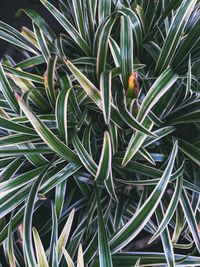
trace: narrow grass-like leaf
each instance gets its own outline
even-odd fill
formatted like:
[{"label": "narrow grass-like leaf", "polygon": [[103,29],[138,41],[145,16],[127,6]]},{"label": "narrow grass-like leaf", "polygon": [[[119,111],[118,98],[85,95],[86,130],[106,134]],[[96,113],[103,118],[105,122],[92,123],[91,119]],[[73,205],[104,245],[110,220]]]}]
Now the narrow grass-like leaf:
[{"label": "narrow grass-like leaf", "polygon": [[56,186],[55,199],[55,201],[56,211],[58,219],[61,217],[62,212],[64,204],[66,189],[66,181],[65,181],[61,183]]},{"label": "narrow grass-like leaf", "polygon": [[56,211],[55,207],[53,203],[51,203],[52,221],[51,239],[50,240],[49,255],[48,260],[50,264],[51,267],[58,267],[58,255],[57,251],[58,231],[58,223]]},{"label": "narrow grass-like leaf", "polygon": [[10,267],[16,267],[16,258],[14,252],[13,240],[12,231],[12,224],[13,212],[11,215],[11,220],[9,224],[8,233],[8,237],[7,246],[8,256]]},{"label": "narrow grass-like leaf", "polygon": [[99,23],[105,18],[110,15],[111,9],[111,1],[109,0],[101,0],[100,2],[99,0],[98,9],[98,19]]},{"label": "narrow grass-like leaf", "polygon": [[[140,148],[144,142],[147,136],[144,134],[140,132],[136,132],[134,136],[133,134],[130,140],[123,159],[122,164],[123,167],[127,165],[128,163],[133,157]],[[151,130],[153,126],[153,124],[151,120],[147,117],[144,121],[143,124],[144,125],[146,129]]]},{"label": "narrow grass-like leaf", "polygon": [[[98,89],[81,73],[69,60],[65,60],[65,62],[70,69],[74,76],[75,76],[79,83],[85,91],[98,107],[102,110],[102,108],[101,97]],[[150,135],[152,134],[147,130],[139,123],[132,117],[130,119],[130,116],[125,113],[126,117],[125,121],[127,122],[140,131]],[[119,117],[119,115],[116,108],[112,103],[111,105],[111,119],[114,123],[120,127],[121,127],[122,123]]]},{"label": "narrow grass-like leaf", "polygon": [[71,161],[74,162],[79,163],[79,161],[76,154],[68,147],[63,143],[46,127],[40,120],[30,109],[20,97],[18,97],[18,101],[20,106],[25,114],[27,116],[40,137],[46,142],[51,149],[57,153],[62,157],[71,162]]},{"label": "narrow grass-like leaf", "polygon": [[134,130],[136,129],[140,132],[146,135],[148,135],[152,136],[153,134],[147,129],[141,124],[143,123],[138,123],[138,122],[127,109],[124,95],[123,93],[118,91],[117,93],[117,97],[116,99],[117,103],[116,103],[119,113],[119,114],[126,124]]},{"label": "narrow grass-like leaf", "polygon": [[70,256],[64,247],[63,248],[63,253],[67,263],[68,267],[75,267],[75,266]]},{"label": "narrow grass-like leaf", "polygon": [[23,157],[17,157],[17,158],[11,161],[11,163],[8,163],[6,167],[2,170],[1,169],[0,176],[0,182],[3,182],[12,178],[18,170],[22,165],[24,162],[24,161]]},{"label": "narrow grass-like leaf", "polygon": [[[122,253],[114,254],[113,257],[113,263],[115,267],[120,267],[125,265],[125,266],[129,267],[133,266],[133,264],[137,262],[138,258],[140,258],[140,265],[143,266],[157,266],[166,265],[167,263],[164,253],[154,252],[124,252]],[[200,262],[200,257],[192,256],[188,256],[185,260],[185,255],[177,254],[175,254],[176,266],[184,267],[188,265],[191,266],[195,266],[199,264]]]},{"label": "narrow grass-like leaf", "polygon": [[187,79],[186,92],[186,98],[188,96],[191,90],[192,75],[191,70],[191,55],[189,56],[188,67]]},{"label": "narrow grass-like leaf", "polygon": [[111,107],[112,96],[111,93],[111,82],[112,76],[111,78],[112,73],[107,71],[106,71],[102,73],[100,77],[100,87],[102,103],[102,106],[104,118],[106,124],[109,124],[110,119]]},{"label": "narrow grass-like leaf", "polygon": [[115,186],[113,180],[113,176],[112,172],[111,172],[107,180],[104,181],[104,183],[109,194],[112,199],[113,199],[117,204],[118,200],[116,193]]},{"label": "narrow grass-like leaf", "polygon": [[139,19],[135,12],[129,8],[118,9],[117,13],[121,14],[126,17],[129,17],[131,21],[132,25],[133,35],[135,43],[134,44],[136,45],[136,49],[135,49],[138,54],[141,48],[142,42],[142,27]]},{"label": "narrow grass-like leaf", "polygon": [[138,259],[138,260],[134,266],[135,267],[139,267],[140,265],[140,259]]},{"label": "narrow grass-like leaf", "polygon": [[105,71],[106,63],[106,61],[108,52],[109,36],[110,38],[112,28],[115,21],[115,17],[109,17],[103,24],[103,28],[101,24],[97,33],[98,39],[96,36],[96,43],[98,40],[97,55],[97,77],[99,78],[101,74],[101,73]]},{"label": "narrow grass-like leaf", "polygon": [[96,175],[97,170],[97,166],[96,164],[85,148],[83,146],[76,133],[75,132],[72,136],[72,142],[75,148],[77,154],[82,163],[89,172],[94,176]]},{"label": "narrow grass-like leaf", "polygon": [[169,205],[162,220],[159,224],[159,226],[156,232],[153,236],[149,241],[149,243],[153,242],[162,232],[168,224],[170,221],[177,207],[181,193],[182,189],[183,180],[182,176],[179,176],[177,179],[176,187],[173,195]]},{"label": "narrow grass-like leaf", "polygon": [[38,137],[33,135],[21,134],[15,134],[13,135],[5,136],[0,138],[0,147],[5,147],[7,146],[19,144],[33,141],[37,141],[38,139]]},{"label": "narrow grass-like leaf", "polygon": [[95,181],[100,182],[107,180],[111,172],[112,162],[111,163],[112,157],[112,153],[111,142],[110,137],[108,132],[105,132],[104,137],[103,145],[101,155],[99,162],[99,164],[95,179]]},{"label": "narrow grass-like leaf", "polygon": [[61,12],[58,11],[51,3],[46,0],[40,0],[43,5],[50,11],[55,18],[63,27],[68,33],[71,37],[77,44],[80,48],[80,49],[84,51],[86,55],[90,56],[91,55],[91,51],[87,44],[78,32],[68,20],[63,16]]},{"label": "narrow grass-like leaf", "polygon": [[[161,238],[164,250],[167,263],[169,267],[175,267],[175,258],[173,248],[171,241],[169,232],[168,227],[166,227],[161,234]],[[156,210],[156,215],[158,222],[159,225],[161,221],[163,216],[163,210],[161,205],[158,205],[157,209]]]},{"label": "narrow grass-like leaf", "polygon": [[23,71],[19,69],[14,68],[9,66],[4,65],[3,67],[5,71],[6,72],[11,75],[11,74],[21,78],[25,79],[38,83],[43,84],[44,82],[44,78],[38,75],[33,74]]},{"label": "narrow grass-like leaf", "polygon": [[95,188],[96,198],[97,202],[98,220],[98,243],[99,255],[99,259],[100,267],[105,267],[103,266],[112,267],[112,265],[113,267],[111,254],[108,242],[106,230],[103,215],[101,205],[99,197],[99,193],[96,187]]},{"label": "narrow grass-like leaf", "polygon": [[159,100],[172,86],[176,81],[178,78],[179,77],[175,74],[174,73],[171,68],[167,68],[158,78],[152,86],[145,97],[140,108],[137,118],[139,121],[143,121],[145,117],[152,108]]},{"label": "narrow grass-like leaf", "polygon": [[41,64],[45,62],[45,61],[42,55],[37,55],[39,56],[34,56],[27,59],[21,61],[15,65],[15,68],[25,69],[27,68],[36,66]]},{"label": "narrow grass-like leaf", "polygon": [[1,193],[5,191],[11,191],[16,190],[16,189],[21,187],[31,181],[39,175],[43,169],[43,167],[39,167],[41,168],[34,169],[27,172],[25,173],[27,174],[22,174],[15,177],[15,179],[10,179],[6,181],[0,183],[0,191]]},{"label": "narrow grass-like leaf", "polygon": [[60,261],[62,256],[63,248],[64,247],[66,246],[69,236],[74,217],[75,209],[73,209],[70,214],[64,227],[59,237],[58,242],[58,260]]},{"label": "narrow grass-like leaf", "polygon": [[22,35],[15,29],[4,22],[2,21],[0,21],[0,29],[3,31],[0,31],[0,38],[1,38],[19,47],[28,51],[29,51],[34,54],[38,54],[38,49],[26,38]]},{"label": "narrow grass-like leaf", "polygon": [[85,17],[84,19],[84,9],[83,4],[81,0],[72,0],[73,9],[75,14],[76,24],[78,28],[80,34],[85,41],[87,39],[86,36]]},{"label": "narrow grass-like leaf", "polygon": [[195,162],[200,166],[200,152],[198,148],[192,144],[184,140],[180,139],[179,140],[179,146],[180,150],[182,150],[185,155],[186,153],[186,157],[187,156]]},{"label": "narrow grass-like leaf", "polygon": [[110,242],[111,247],[112,251],[117,251],[122,248],[130,242],[140,231],[144,226],[148,220],[149,220],[159,203],[163,195],[169,181],[173,168],[178,148],[176,143],[175,142],[172,152],[170,156],[169,161],[160,181],[155,188],[147,200],[131,219],[123,226],[118,233],[113,236]]},{"label": "narrow grass-like leaf", "polygon": [[123,16],[121,17],[120,42],[121,60],[121,64],[122,76],[124,87],[126,90],[128,87],[128,82],[129,78],[133,71],[133,38],[131,24],[130,18],[127,16]]},{"label": "narrow grass-like leaf", "polygon": [[38,267],[49,267],[47,259],[44,248],[41,241],[40,237],[37,230],[35,229],[37,228],[33,228],[33,233],[34,241],[36,252],[37,257]]},{"label": "narrow grass-like leaf", "polygon": [[178,45],[179,44],[182,32],[186,24],[195,5],[197,1],[198,0],[192,0],[190,1],[184,0],[178,10],[171,25],[165,41],[160,54],[159,58],[157,62],[155,71],[156,73],[160,73],[167,68],[171,61]]},{"label": "narrow grass-like leaf", "polygon": [[43,31],[35,24],[33,24],[33,27],[34,33],[36,37],[37,42],[41,52],[42,52],[42,56],[43,56],[46,62],[48,62],[48,59],[50,56],[49,46],[47,42],[49,40],[45,39],[45,37]]},{"label": "narrow grass-like leaf", "polygon": [[28,266],[37,266],[36,260],[35,258],[33,246],[32,241],[32,222],[34,209],[35,201],[36,203],[37,193],[38,191],[43,178],[51,163],[40,173],[40,174],[37,179],[34,183],[29,194],[28,200],[26,205],[24,217],[24,221],[23,226],[24,224],[23,237],[23,247],[25,255],[27,260]]},{"label": "narrow grass-like leaf", "polygon": [[45,87],[48,98],[50,103],[54,110],[56,99],[55,82],[56,67],[57,61],[57,56],[53,56],[48,59],[47,67],[47,71],[45,75]]},{"label": "narrow grass-like leaf", "polygon": [[19,106],[15,97],[14,98],[14,93],[12,88],[9,83],[2,66],[2,64],[0,64],[0,85],[1,91],[11,107],[16,113],[19,113]]},{"label": "narrow grass-like leaf", "polygon": [[198,22],[194,24],[190,31],[188,33],[186,37],[180,45],[175,55],[171,64],[174,69],[178,70],[183,62],[188,56],[194,48],[195,46],[198,42],[199,38],[198,33],[200,29],[200,19]]},{"label": "narrow grass-like leaf", "polygon": [[84,267],[84,262],[83,251],[81,243],[79,246],[78,252],[77,263],[77,267]]},{"label": "narrow grass-like leaf", "polygon": [[56,119],[59,131],[62,137],[65,141],[66,144],[68,144],[68,140],[67,123],[67,115],[68,103],[70,94],[72,87],[71,88],[65,89],[62,90],[59,94],[57,98],[56,105]]},{"label": "narrow grass-like leaf", "polygon": [[23,12],[25,12],[32,20],[45,34],[48,39],[52,42],[56,39],[56,35],[55,34],[51,28],[46,22],[35,10],[31,9],[19,9],[16,15],[18,16]]},{"label": "narrow grass-like leaf", "polygon": [[185,217],[190,228],[191,233],[193,237],[194,241],[196,245],[196,249],[197,248],[199,252],[200,250],[200,241],[199,232],[197,224],[194,213],[193,211],[187,195],[187,193],[185,189],[183,189],[182,192],[180,202],[181,200],[181,205],[184,212]]}]

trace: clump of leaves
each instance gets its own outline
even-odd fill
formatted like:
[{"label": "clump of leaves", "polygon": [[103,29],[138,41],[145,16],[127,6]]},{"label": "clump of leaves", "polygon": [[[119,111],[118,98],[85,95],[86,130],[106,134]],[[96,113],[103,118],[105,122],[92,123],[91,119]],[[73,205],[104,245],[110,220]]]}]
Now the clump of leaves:
[{"label": "clump of leaves", "polygon": [[200,85],[200,42],[199,35],[200,27],[199,4],[197,0],[170,1],[132,0],[59,0],[59,10],[46,0],[40,0],[64,30],[58,36],[38,13],[28,9],[21,10],[17,13],[25,12],[31,18],[33,26],[31,30],[24,27],[21,32],[0,21],[0,37],[14,46],[23,59],[19,63],[7,55],[1,60],[0,71],[0,229],[0,242],[2,246],[1,266],[28,266],[32,267],[83,266],[117,267],[144,266],[200,266],[199,208],[200,122],[200,103],[199,99]]}]

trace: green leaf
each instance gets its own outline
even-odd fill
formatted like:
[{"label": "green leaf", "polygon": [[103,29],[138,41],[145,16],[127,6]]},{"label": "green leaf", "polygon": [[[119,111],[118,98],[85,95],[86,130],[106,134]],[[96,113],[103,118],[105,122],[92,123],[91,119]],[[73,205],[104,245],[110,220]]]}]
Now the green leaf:
[{"label": "green leaf", "polygon": [[137,262],[136,262],[134,267],[139,267],[140,265],[140,260],[139,258]]},{"label": "green leaf", "polygon": [[157,79],[151,87],[145,97],[140,108],[137,118],[139,121],[143,121],[149,112],[155,105],[166,92],[171,88],[173,84],[177,81],[178,77],[172,70],[171,68],[167,68]]},{"label": "green leaf", "polygon": [[75,16],[76,22],[76,24],[78,28],[78,30],[82,38],[86,41],[87,37],[86,39],[86,32],[85,21],[84,10],[85,12],[82,1],[80,0],[72,0],[72,3]]},{"label": "green leaf", "polygon": [[66,250],[65,249],[64,247],[63,249],[63,253],[65,258],[68,265],[68,267],[75,267],[75,266],[70,256]]},{"label": "green leaf", "polygon": [[51,237],[49,251],[49,257],[48,259],[51,267],[58,267],[58,259],[57,250],[58,232],[58,223],[56,211],[55,205],[52,203],[51,202],[52,219],[52,224]]},{"label": "green leaf", "polygon": [[45,88],[47,96],[52,107],[54,109],[56,101],[55,81],[56,72],[57,56],[51,56],[53,57],[49,57],[47,65],[47,71],[45,75]]},{"label": "green leaf", "polygon": [[27,9],[22,9],[18,10],[16,16],[20,16],[22,12],[25,12],[38,27],[43,31],[45,35],[51,42],[55,40],[56,39],[56,35],[55,34],[52,30],[51,28],[46,22],[36,11],[32,9],[29,9],[25,8]]},{"label": "green leaf", "polygon": [[108,132],[105,132],[104,134],[104,138],[102,150],[101,155],[99,162],[99,164],[96,175],[95,180],[97,182],[101,182],[107,180],[111,172],[112,165],[112,150],[110,137]]},{"label": "green leaf", "polygon": [[109,0],[101,0],[100,2],[99,0],[98,7],[98,17],[99,25],[101,21],[105,18],[110,15],[111,11],[111,1]]},{"label": "green leaf", "polygon": [[[136,132],[134,136],[133,134],[130,140],[127,148],[122,162],[122,166],[125,167],[130,161],[136,153],[140,148],[144,142],[147,137],[147,135],[140,132]],[[147,130],[148,128],[149,132],[151,130],[153,126],[153,122],[147,117],[144,121],[143,124]]]},{"label": "green leaf", "polygon": [[26,258],[29,267],[30,266],[37,266],[36,260],[35,258],[33,246],[32,241],[32,222],[34,209],[35,201],[36,203],[37,193],[38,191],[43,178],[51,163],[50,164],[45,167],[45,168],[40,174],[35,182],[31,188],[28,199],[26,204],[24,216],[24,220],[23,225],[24,225],[23,236],[23,248]]},{"label": "green leaf", "polygon": [[14,68],[9,66],[3,65],[3,67],[6,73],[8,73],[11,77],[12,75],[14,76],[22,78],[28,80],[38,83],[43,84],[44,82],[44,78],[38,75],[33,74]]},{"label": "green leaf", "polygon": [[106,71],[102,73],[100,77],[100,86],[101,96],[102,106],[104,118],[106,124],[109,124],[110,120],[111,108],[111,97],[112,99],[111,90],[111,83],[112,81],[111,72]]},{"label": "green leaf", "polygon": [[39,56],[34,56],[29,58],[22,61],[21,61],[15,65],[15,68],[25,69],[27,68],[36,66],[44,63],[45,61],[42,55],[37,55]]},{"label": "green leaf", "polygon": [[100,92],[99,91],[91,81],[84,75],[79,71],[80,70],[73,65],[70,61],[65,58],[65,63],[73,74],[75,78],[76,78],[80,85],[85,91],[87,94],[94,102],[101,110],[102,108]]},{"label": "green leaf", "polygon": [[97,203],[98,221],[98,241],[99,257],[100,267],[105,267],[103,266],[109,267],[113,267],[111,254],[108,242],[106,230],[104,222],[104,220],[101,205],[99,197],[99,193],[97,189],[97,187],[95,187],[96,199]]},{"label": "green leaf", "polygon": [[142,44],[142,27],[139,19],[135,12],[133,11],[129,8],[123,8],[116,11],[116,12],[123,15],[123,16],[131,18],[130,19],[132,24],[133,36],[135,43],[134,41],[134,45],[136,46],[135,52],[136,50],[137,53],[138,54],[141,48]]},{"label": "green leaf", "polygon": [[11,219],[9,224],[8,235],[7,248],[8,256],[10,267],[16,267],[16,260],[14,252],[13,240],[12,233],[12,224],[13,212],[11,215]]},{"label": "green leaf", "polygon": [[189,158],[195,162],[200,166],[200,151],[197,147],[186,141],[181,139],[179,139],[179,146],[180,150],[182,150],[185,155],[189,157]]},{"label": "green leaf", "polygon": [[60,262],[62,255],[63,251],[63,247],[65,248],[66,245],[68,240],[71,229],[71,228],[73,221],[74,217],[75,209],[73,209],[70,214],[64,227],[59,237],[58,242],[58,259]]},{"label": "green leaf", "polygon": [[128,83],[129,77],[132,73],[133,71],[133,37],[131,25],[131,21],[129,17],[127,16],[122,16],[121,19],[120,39],[120,43],[121,59],[121,65],[123,84],[125,89],[129,88],[128,87]]},{"label": "green leaf", "polygon": [[176,142],[171,153],[167,166],[159,182],[149,197],[142,206],[136,213],[120,230],[120,231],[113,236],[110,242],[111,248],[111,250],[116,252],[117,251],[121,249],[131,241],[134,239],[134,238],[140,231],[148,221],[151,217],[159,203],[162,197],[170,179],[174,164],[178,148],[177,146],[177,142]]},{"label": "green leaf", "polygon": [[33,26],[34,34],[35,34],[38,45],[43,57],[44,57],[45,61],[48,62],[48,59],[50,55],[49,46],[47,42],[49,40],[45,39],[45,37],[43,31],[35,24],[33,24]]},{"label": "green leaf", "polygon": [[14,178],[16,179],[9,179],[6,181],[0,183],[0,191],[1,193],[5,191],[13,191],[25,185],[31,181],[39,175],[43,169],[43,167],[42,167],[28,171],[24,174],[18,175]]},{"label": "green leaf", "polygon": [[15,45],[16,46],[26,50],[29,51],[34,54],[38,54],[38,49],[26,38],[22,35],[15,29],[4,22],[0,21],[0,30],[1,28],[0,34],[0,38],[1,38]]},{"label": "green leaf", "polygon": [[84,149],[83,145],[79,139],[76,133],[75,132],[72,136],[72,142],[76,151],[77,154],[82,163],[89,172],[94,176],[96,176],[97,169],[97,165],[96,164],[85,148]]},{"label": "green leaf", "polygon": [[155,233],[151,238],[149,241],[149,243],[153,242],[162,232],[169,223],[177,207],[180,197],[182,189],[183,182],[182,179],[182,175],[177,178],[177,180],[176,187],[173,195],[169,205],[161,222],[159,222],[159,226]]},{"label": "green leaf", "polygon": [[152,136],[153,134],[134,118],[133,116],[127,109],[125,97],[123,93],[118,91],[117,94],[116,103],[121,119],[123,119],[126,124],[134,130],[136,129],[140,132],[146,135],[148,135]]},{"label": "green leaf", "polygon": [[[115,267],[119,267],[124,266],[129,267],[133,266],[133,264],[137,262],[138,258],[140,258],[140,265],[145,266],[157,266],[166,265],[167,263],[164,253],[153,252],[122,252],[124,253],[120,253],[113,255],[113,263]],[[177,254],[175,254],[176,265],[179,266],[184,266],[182,267],[189,265],[189,266],[193,265],[194,266],[199,264],[200,262],[200,258],[198,257],[192,256],[188,256],[185,260],[185,255]]]},{"label": "green leaf", "polygon": [[185,189],[183,189],[182,192],[180,202],[181,200],[181,204],[185,217],[190,228],[191,233],[193,237],[194,241],[196,245],[196,249],[197,248],[199,252],[200,250],[200,241],[199,232],[197,224],[195,217],[195,216],[188,198],[187,193]]},{"label": "green leaf", "polygon": [[0,87],[1,91],[3,94],[5,98],[8,102],[11,108],[17,113],[19,113],[19,106],[16,99],[14,95],[14,92],[7,79],[3,69],[2,64],[0,64]]},{"label": "green leaf", "polygon": [[4,181],[8,180],[13,177],[18,170],[22,165],[24,162],[24,161],[23,157],[16,157],[16,159],[13,159],[10,163],[9,162],[3,170],[1,170],[0,175],[0,182],[4,182]]},{"label": "green leaf", "polygon": [[12,134],[14,135],[5,136],[0,138],[0,147],[4,147],[12,145],[15,145],[28,142],[29,141],[37,141],[38,139],[38,137],[33,135],[23,134]]},{"label": "green leaf", "polygon": [[104,72],[106,67],[106,60],[108,56],[108,51],[109,37],[110,37],[113,26],[116,19],[115,17],[110,17],[104,21],[103,22],[99,27],[97,32],[96,35],[95,43],[97,44],[97,77],[99,78],[102,72]]},{"label": "green leaf", "polygon": [[[101,96],[99,90],[79,71],[69,60],[65,60],[65,62],[69,68],[70,70],[76,78],[81,86],[93,101],[102,111],[102,107]],[[139,123],[131,116],[125,112],[124,111],[123,117],[126,122],[129,126],[131,124],[135,128],[147,134],[151,135],[152,134],[148,131]],[[120,127],[121,127],[122,123],[117,110],[115,106],[111,102],[111,119],[114,123]]]},{"label": "green leaf", "polygon": [[21,108],[30,121],[33,126],[38,134],[51,149],[57,153],[63,158],[70,162],[73,161],[71,162],[79,163],[79,161],[76,154],[68,147],[57,138],[42,122],[31,110],[19,96],[18,98],[18,102]]},{"label": "green leaf", "polygon": [[66,144],[68,144],[68,136],[67,121],[67,117],[68,103],[70,95],[70,94],[72,87],[70,88],[64,89],[61,91],[60,92],[57,98],[56,105],[56,119],[59,131],[62,137],[65,141]]},{"label": "green leaf", "polygon": [[[171,267],[175,267],[175,258],[173,248],[171,241],[169,232],[168,227],[166,227],[161,234],[161,238],[165,254],[168,266]],[[156,212],[156,216],[158,221],[158,224],[160,224],[163,217],[163,209],[161,205],[158,205]]]},{"label": "green leaf", "polygon": [[61,183],[56,186],[55,199],[55,201],[56,211],[58,219],[61,217],[62,212],[64,204],[66,189],[66,181],[65,181]]},{"label": "green leaf", "polygon": [[80,48],[87,56],[91,56],[91,51],[87,44],[76,29],[73,26],[58,10],[50,3],[46,0],[40,0],[43,5],[50,11],[55,18],[63,27]]},{"label": "green leaf", "polygon": [[35,246],[36,252],[37,257],[38,267],[49,267],[45,252],[44,248],[41,241],[40,237],[36,229],[37,228],[33,228],[33,234]]},{"label": "green leaf", "polygon": [[180,41],[182,32],[183,31],[186,24],[197,1],[198,0],[190,0],[192,1],[183,0],[172,22],[168,33],[163,46],[158,60],[156,65],[155,72],[158,73],[162,73],[168,66],[171,62],[174,54]]},{"label": "green leaf", "polygon": [[190,53],[195,47],[195,45],[197,45],[199,38],[198,33],[200,29],[200,20],[198,20],[198,22],[194,24],[190,31],[188,33],[183,40],[180,45],[175,55],[174,56],[172,63],[171,63],[173,68],[176,70],[178,70],[181,66]]}]

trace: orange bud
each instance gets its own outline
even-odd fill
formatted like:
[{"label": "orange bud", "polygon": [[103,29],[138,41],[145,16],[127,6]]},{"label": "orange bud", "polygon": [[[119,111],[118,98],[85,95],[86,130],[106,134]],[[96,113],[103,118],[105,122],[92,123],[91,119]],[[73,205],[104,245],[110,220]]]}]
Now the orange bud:
[{"label": "orange bud", "polygon": [[133,72],[129,77],[128,84],[128,88],[127,95],[128,97],[137,98],[139,93],[138,77],[138,76],[137,72]]},{"label": "orange bud", "polygon": [[133,72],[129,77],[128,84],[128,88],[133,89],[135,88],[135,84],[137,81],[138,77],[137,72]]}]

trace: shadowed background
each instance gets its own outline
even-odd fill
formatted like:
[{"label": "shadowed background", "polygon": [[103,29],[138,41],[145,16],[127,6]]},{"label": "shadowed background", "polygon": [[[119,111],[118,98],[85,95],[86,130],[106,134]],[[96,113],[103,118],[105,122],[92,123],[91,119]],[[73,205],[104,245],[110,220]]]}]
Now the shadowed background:
[{"label": "shadowed background", "polygon": [[[45,18],[45,19],[55,31],[56,32],[58,32],[58,23],[54,23],[54,21],[51,15],[50,14],[44,7],[40,2],[39,0],[1,0],[0,16],[0,20],[7,23],[17,29],[20,30],[22,26],[27,26],[25,27],[31,28],[31,21],[26,15],[22,13],[21,16],[16,18],[15,15],[18,9],[23,8],[31,8],[37,11],[41,16]],[[13,54],[12,45],[10,45],[6,42],[0,39],[0,57],[1,57],[6,53]],[[58,6],[58,1],[56,0],[50,0],[53,5]]]}]

